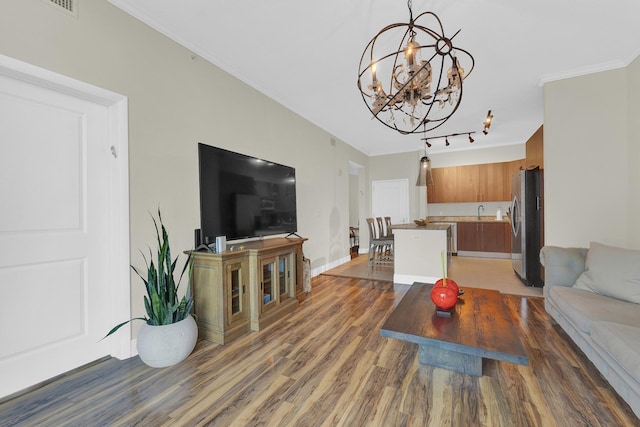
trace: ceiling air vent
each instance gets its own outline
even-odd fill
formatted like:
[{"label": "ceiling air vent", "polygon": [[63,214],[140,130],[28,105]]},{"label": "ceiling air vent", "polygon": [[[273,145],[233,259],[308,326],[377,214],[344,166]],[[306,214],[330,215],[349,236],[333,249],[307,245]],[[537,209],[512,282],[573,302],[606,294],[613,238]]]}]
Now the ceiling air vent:
[{"label": "ceiling air vent", "polygon": [[78,0],[41,0],[44,2],[52,6],[57,9],[77,18],[78,16]]}]

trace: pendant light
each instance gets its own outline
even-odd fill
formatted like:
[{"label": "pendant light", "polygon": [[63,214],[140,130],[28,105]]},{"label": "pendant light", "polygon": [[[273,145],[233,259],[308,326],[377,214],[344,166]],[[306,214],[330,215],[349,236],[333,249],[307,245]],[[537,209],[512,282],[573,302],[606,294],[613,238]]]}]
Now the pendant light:
[{"label": "pendant light", "polygon": [[434,184],[431,167],[431,162],[427,154],[426,147],[425,148],[425,153],[423,157],[421,157],[419,164],[419,172],[416,184],[416,186],[425,186]]}]

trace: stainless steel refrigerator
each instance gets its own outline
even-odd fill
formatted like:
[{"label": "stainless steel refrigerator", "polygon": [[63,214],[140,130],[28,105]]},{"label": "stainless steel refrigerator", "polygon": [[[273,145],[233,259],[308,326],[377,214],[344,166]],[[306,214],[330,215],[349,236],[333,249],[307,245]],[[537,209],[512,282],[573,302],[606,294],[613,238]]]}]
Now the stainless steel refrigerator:
[{"label": "stainless steel refrigerator", "polygon": [[522,170],[512,177],[512,199],[510,213],[512,236],[512,263],[514,271],[526,286],[542,287],[543,284],[539,259],[539,252],[541,248],[542,207],[541,192],[541,170]]}]

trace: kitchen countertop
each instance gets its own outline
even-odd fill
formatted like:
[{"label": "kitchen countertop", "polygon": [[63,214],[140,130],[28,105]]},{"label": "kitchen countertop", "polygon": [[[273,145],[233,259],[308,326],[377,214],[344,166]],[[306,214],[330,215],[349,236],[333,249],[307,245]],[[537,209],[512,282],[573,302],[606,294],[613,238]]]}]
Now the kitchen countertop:
[{"label": "kitchen countertop", "polygon": [[477,216],[428,216],[429,224],[433,224],[435,222],[489,222],[510,223],[510,218],[504,215],[502,220],[497,220],[495,215],[493,216],[480,216],[480,219],[478,220]]},{"label": "kitchen countertop", "polygon": [[393,230],[446,230],[452,227],[448,224],[439,224],[429,223],[425,225],[421,226],[414,223],[409,223],[405,224],[393,224],[392,227]]}]

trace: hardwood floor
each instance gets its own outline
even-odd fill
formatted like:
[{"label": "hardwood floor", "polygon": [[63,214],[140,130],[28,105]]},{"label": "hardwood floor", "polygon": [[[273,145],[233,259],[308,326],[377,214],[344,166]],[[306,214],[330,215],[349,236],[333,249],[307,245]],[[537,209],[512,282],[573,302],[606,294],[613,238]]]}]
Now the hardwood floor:
[{"label": "hardwood floor", "polygon": [[503,426],[633,426],[640,422],[589,362],[545,312],[542,298],[504,295],[504,301],[515,322],[529,356],[530,366],[523,366],[487,360],[484,366],[485,376],[478,378],[418,364],[418,345],[379,336],[380,328],[408,287],[385,282],[326,276],[318,276],[313,283],[313,292],[295,312],[260,332],[251,332],[224,346],[199,341],[193,354],[178,366],[161,369],[147,368],[137,357],[124,361],[111,359],[59,379],[43,388],[0,404],[0,425],[35,426],[201,426]]}]

